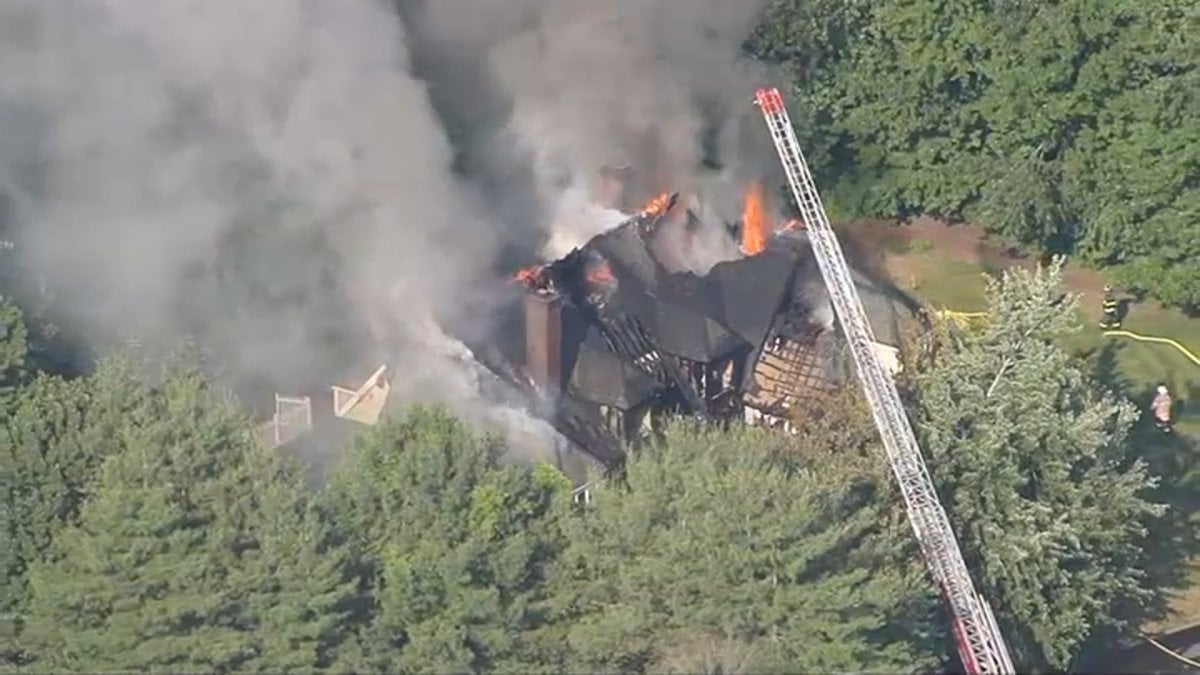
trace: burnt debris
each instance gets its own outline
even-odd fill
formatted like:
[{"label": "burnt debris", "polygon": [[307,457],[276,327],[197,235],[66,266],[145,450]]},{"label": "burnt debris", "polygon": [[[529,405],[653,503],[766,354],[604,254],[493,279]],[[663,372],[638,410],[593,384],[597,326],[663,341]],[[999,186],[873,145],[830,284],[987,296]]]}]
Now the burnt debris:
[{"label": "burnt debris", "polygon": [[[676,195],[665,195],[618,227],[597,236],[562,259],[518,272],[503,314],[506,335],[486,347],[472,348],[486,367],[527,395],[564,436],[611,470],[620,465],[628,448],[652,434],[666,417],[680,415],[718,422],[738,419],[787,429],[804,405],[844,381],[846,364],[814,258],[802,230],[792,229],[773,235],[760,253],[715,264],[706,275],[669,271],[653,254],[649,245],[658,223],[675,204]],[[895,307],[879,289],[860,277],[872,322],[885,350],[896,346]]]}]

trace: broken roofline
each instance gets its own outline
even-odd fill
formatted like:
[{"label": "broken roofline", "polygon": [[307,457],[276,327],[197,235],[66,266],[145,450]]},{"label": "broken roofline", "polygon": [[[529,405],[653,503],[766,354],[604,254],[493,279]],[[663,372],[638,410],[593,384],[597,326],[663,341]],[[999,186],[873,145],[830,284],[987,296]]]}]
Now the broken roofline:
[{"label": "broken roofline", "polygon": [[533,292],[553,292],[591,315],[600,310],[636,316],[665,352],[697,362],[708,363],[742,347],[759,350],[775,317],[787,302],[796,270],[802,266],[804,237],[789,229],[770,232],[766,247],[752,255],[719,262],[703,274],[669,270],[651,250],[649,239],[678,203],[678,193],[662,193],[622,223],[593,237],[561,258],[518,272],[514,279]]},{"label": "broken roofline", "polygon": [[613,228],[594,236],[585,244],[574,249],[561,258],[520,269],[512,275],[511,280],[522,284],[531,289],[544,289],[555,282],[548,274],[552,269],[576,261],[583,252],[593,249],[592,244],[604,236],[619,230],[636,229],[637,234],[644,237],[654,232],[661,220],[670,213],[677,205],[680,193],[676,192],[667,193],[663,192],[652,199],[637,212]]},{"label": "broken roofline", "polygon": [[[538,382],[544,391],[569,387],[583,356],[608,341],[607,351],[640,370],[647,369],[646,356],[657,352],[674,358],[661,362],[661,368],[670,371],[675,358],[698,364],[712,364],[724,359],[744,357],[760,349],[780,312],[788,305],[802,248],[789,238],[790,245],[775,245],[757,255],[717,263],[705,276],[689,272],[671,272],[653,256],[643,236],[646,219],[635,217],[596,237],[562,258],[546,265],[539,275],[543,283],[530,289],[529,295],[545,298],[529,306],[532,297],[525,298],[526,309],[539,308],[553,297],[567,302],[563,309],[579,319],[567,321],[572,326],[548,330],[540,311],[536,330],[530,330],[530,314],[526,315],[526,370],[533,368],[542,380],[552,371],[562,376],[553,383]],[[692,408],[704,406],[679,381],[683,374],[656,371],[644,373],[668,387],[678,386]],[[550,368],[528,355],[550,356],[545,340],[564,340],[568,345],[557,351],[569,362]],[[599,263],[612,271],[610,282],[597,284],[588,271]]]}]

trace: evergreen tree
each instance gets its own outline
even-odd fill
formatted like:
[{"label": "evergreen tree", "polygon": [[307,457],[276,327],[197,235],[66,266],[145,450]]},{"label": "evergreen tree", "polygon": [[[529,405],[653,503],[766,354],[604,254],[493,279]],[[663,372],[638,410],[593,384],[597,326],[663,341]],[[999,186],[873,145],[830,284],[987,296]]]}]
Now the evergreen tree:
[{"label": "evergreen tree", "polygon": [[360,439],[349,464],[335,479],[330,496],[338,518],[352,538],[362,559],[369,607],[363,616],[359,645],[345,653],[343,666],[407,672],[528,671],[539,669],[546,661],[535,638],[544,621],[535,607],[544,594],[542,571],[559,546],[555,505],[566,501],[571,485],[559,472],[544,466],[531,470],[497,464],[501,449],[497,439],[474,433],[443,410],[417,408],[399,420],[389,421]]},{"label": "evergreen tree", "polygon": [[88,383],[82,380],[69,382],[55,377],[40,375],[32,383],[13,394],[0,433],[0,498],[3,504],[0,516],[5,542],[1,553],[5,574],[0,583],[0,612],[16,617],[23,615],[27,598],[26,567],[38,560],[49,547],[52,535],[58,526],[72,521],[87,495],[88,487],[100,455],[83,442],[88,400]]},{"label": "evergreen tree", "polygon": [[966,555],[979,573],[985,595],[992,601],[1020,664],[1027,668],[1067,667],[1088,638],[1106,629],[1131,631],[1154,602],[1145,571],[1146,528],[1163,510],[1143,497],[1154,484],[1140,460],[1133,457],[1126,435],[1138,414],[1128,402],[1115,399],[1093,380],[1087,363],[1072,356],[1062,345],[1062,338],[1078,328],[1076,298],[1061,291],[1061,261],[1043,270],[1012,270],[988,284],[991,318],[983,328],[961,332],[951,330],[932,362],[915,378],[920,392],[920,423],[927,460]]},{"label": "evergreen tree", "polygon": [[0,295],[0,397],[10,392],[24,374],[28,352],[28,333],[19,308],[4,296]]},{"label": "evergreen tree", "polygon": [[23,639],[40,657],[36,668],[99,671],[155,669],[228,671],[301,669],[321,666],[334,642],[342,605],[350,596],[343,553],[334,545],[331,529],[306,493],[295,466],[257,446],[247,422],[228,398],[211,388],[196,371],[171,371],[160,386],[146,392],[116,430],[114,450],[104,464],[94,497],[84,506],[77,522],[55,537],[50,560],[31,565],[32,602]]},{"label": "evergreen tree", "polygon": [[91,377],[72,381],[38,372],[34,379],[3,397],[4,415],[0,420],[0,517],[0,532],[4,533],[6,546],[0,547],[0,562],[6,575],[0,585],[0,610],[6,618],[0,624],[0,660],[20,661],[28,655],[21,645],[20,631],[28,608],[28,568],[49,553],[53,537],[66,525],[74,523],[83,504],[91,497],[99,464],[117,443],[116,435],[124,422],[123,413],[137,402],[143,391],[132,378],[128,360],[114,359],[102,363]]},{"label": "evergreen tree", "polygon": [[920,212],[975,220],[1006,241],[1040,252],[1069,252],[1094,263],[1113,267],[1122,283],[1187,309],[1200,304],[1200,243],[1194,226],[1200,206],[1195,186],[1200,170],[1199,119],[1195,114],[1200,76],[1198,53],[1189,40],[1192,3],[1182,0],[1127,1],[1061,0],[1050,3],[922,0],[775,0],[748,46],[758,57],[785,63],[794,75],[794,100],[799,132],[830,196],[831,206],[860,215],[893,215]]},{"label": "evergreen tree", "polygon": [[623,485],[602,482],[594,490],[590,509],[567,522],[570,541],[555,576],[555,606],[571,670],[583,671],[794,672],[879,671],[929,668],[938,661],[928,642],[916,636],[935,606],[923,570],[913,565],[895,564],[879,536],[894,506],[879,493],[877,472],[862,472],[823,448],[792,448],[788,438],[762,431],[703,431],[679,427],[661,444],[630,459]]}]

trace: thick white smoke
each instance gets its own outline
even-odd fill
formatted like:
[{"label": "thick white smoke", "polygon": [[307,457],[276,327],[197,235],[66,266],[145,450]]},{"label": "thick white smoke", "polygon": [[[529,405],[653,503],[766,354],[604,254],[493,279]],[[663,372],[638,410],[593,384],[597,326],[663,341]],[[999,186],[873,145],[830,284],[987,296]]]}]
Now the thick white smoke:
[{"label": "thick white smoke", "polygon": [[[750,102],[759,74],[738,52],[766,3],[762,0],[689,0],[680,3],[657,0],[400,0],[415,35],[421,74],[435,85],[443,114],[486,130],[472,145],[486,171],[524,161],[530,169],[526,177],[541,201],[540,224],[553,241],[544,253],[555,256],[610,226],[611,215],[579,208],[579,195],[592,193],[600,167],[633,167],[632,199],[639,202],[662,191],[705,192],[736,206],[744,180],[774,169],[769,148],[751,142],[746,123],[761,125]],[[712,213],[712,222],[736,218],[736,213]]]},{"label": "thick white smoke", "polygon": [[540,253],[549,260],[562,257],[585,243],[593,237],[617,226],[627,219],[628,215],[621,211],[598,204],[591,192],[577,185],[565,188],[550,197],[547,213],[550,218],[546,225],[548,239]]},{"label": "thick white smoke", "polygon": [[160,2],[156,0],[108,0],[113,20],[144,44],[174,84],[207,93],[206,110],[220,125],[237,130],[273,170],[278,187],[302,200],[346,260],[358,301],[392,312],[397,301],[423,312],[431,300],[451,299],[455,286],[472,280],[474,269],[485,268],[497,244],[497,233],[477,216],[473,203],[450,174],[451,148],[429,106],[425,86],[411,77],[401,23],[386,3],[369,0],[292,0]]},{"label": "thick white smoke", "polygon": [[479,281],[493,269],[505,235],[451,173],[452,151],[440,121],[432,114],[425,85],[411,76],[402,24],[390,6],[374,0],[169,0],[14,0],[0,5],[0,187],[7,204],[5,228],[21,243],[23,259],[56,290],[55,306],[97,340],[131,337],[168,346],[194,332],[239,385],[262,385],[255,397],[269,400],[270,390],[319,392],[387,362],[397,399],[449,402],[464,412],[494,415],[479,400],[473,367],[439,325],[477,307]]},{"label": "thick white smoke", "polygon": [[[169,343],[195,332],[237,379],[272,388],[323,388],[353,368],[389,363],[397,397],[465,403],[477,385],[456,344],[439,328],[482,313],[477,281],[538,250],[558,255],[619,221],[619,214],[590,204],[598,168],[625,163],[635,166],[634,199],[665,189],[728,191],[733,204],[743,175],[760,175],[771,154],[746,149],[740,123],[754,114],[748,99],[754,84],[737,52],[765,0],[609,0],[397,0],[351,0],[9,0],[0,4],[0,222],[33,270],[51,281],[57,307],[99,340],[132,337]],[[468,190],[451,169],[456,163],[473,179]],[[704,160],[723,164],[722,172],[700,167]]]},{"label": "thick white smoke", "polygon": [[[480,217],[472,198],[451,175],[451,147],[429,106],[425,85],[411,78],[401,23],[387,6],[373,0],[218,0],[209,2],[140,0],[15,0],[0,7],[0,137],[23,140],[0,157],[0,173],[7,196],[21,206],[20,232],[48,275],[92,322],[119,332],[171,334],[180,323],[203,324],[223,337],[239,370],[322,370],[328,341],[357,317],[370,324],[373,340],[386,349],[413,316],[422,319],[462,306],[472,284],[492,265],[501,233]],[[244,295],[262,300],[250,308],[238,302]]]}]

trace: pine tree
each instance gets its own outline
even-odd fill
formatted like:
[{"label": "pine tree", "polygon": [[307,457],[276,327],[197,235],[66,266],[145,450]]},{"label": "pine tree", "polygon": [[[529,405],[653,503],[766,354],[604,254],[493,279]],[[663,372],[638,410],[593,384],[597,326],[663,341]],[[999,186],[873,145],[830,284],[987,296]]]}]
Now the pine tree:
[{"label": "pine tree", "polygon": [[1061,0],[1052,3],[921,0],[774,0],[748,46],[757,57],[783,62],[793,74],[793,117],[831,208],[861,215],[891,216],[920,212],[970,219],[1008,242],[1039,252],[1066,252],[1111,268],[1124,287],[1141,290],[1187,310],[1200,304],[1200,240],[1194,233],[1200,202],[1195,186],[1200,155],[1200,117],[1195,116],[1200,81],[1190,1],[1112,2]]},{"label": "pine tree", "polygon": [[555,504],[566,502],[570,485],[562,475],[546,466],[533,470],[497,464],[501,448],[496,439],[478,435],[443,410],[415,409],[401,419],[387,422],[360,439],[349,465],[336,477],[330,496],[339,520],[356,543],[363,563],[370,609],[361,617],[362,629],[357,650],[346,652],[343,667],[423,672],[502,670],[530,672],[545,663],[534,637],[542,626],[536,605],[543,595],[542,571],[559,546]]},{"label": "pine tree", "polygon": [[0,610],[6,617],[0,624],[0,660],[21,661],[28,656],[20,634],[28,607],[28,567],[46,557],[54,537],[65,526],[76,522],[80,510],[93,493],[98,468],[106,455],[118,444],[117,433],[124,422],[123,413],[138,403],[144,391],[132,377],[129,360],[116,358],[102,362],[91,377],[72,380],[40,373],[2,397],[5,413],[0,424],[0,527],[7,545],[0,547],[0,562],[6,575],[0,585]]},{"label": "pine tree", "polygon": [[89,491],[88,487],[100,458],[99,453],[84,443],[84,429],[89,397],[87,381],[67,381],[54,377],[42,375],[12,395],[0,433],[0,499],[3,505],[0,515],[5,541],[2,552],[5,575],[0,582],[0,612],[16,617],[23,615],[27,592],[25,571],[29,564],[40,559],[49,546],[56,528],[73,520]]},{"label": "pine tree", "polygon": [[4,296],[0,294],[0,396],[10,392],[24,375],[28,353],[28,331],[19,308]]},{"label": "pine tree", "polygon": [[929,466],[970,563],[974,565],[1021,664],[1026,668],[1067,667],[1088,638],[1105,629],[1131,630],[1154,599],[1145,572],[1146,528],[1163,510],[1143,497],[1155,483],[1126,440],[1137,413],[1129,403],[1111,396],[1091,376],[1088,365],[1065,350],[1061,340],[1078,328],[1077,298],[1061,289],[1061,261],[1035,271],[1015,269],[988,283],[991,319],[981,328],[962,332],[951,329],[933,360],[915,379],[920,393],[920,427]]},{"label": "pine tree", "polygon": [[760,431],[700,431],[679,427],[663,443],[630,459],[623,483],[597,484],[589,510],[566,522],[570,541],[554,578],[555,604],[569,669],[578,671],[811,672],[912,670],[934,665],[938,657],[911,630],[929,620],[934,603],[922,569],[892,562],[876,548],[893,505],[880,498],[878,475],[845,469],[829,448],[788,447],[790,439]]},{"label": "pine tree", "polygon": [[155,669],[228,671],[301,669],[319,666],[336,639],[336,623],[350,592],[343,553],[333,545],[331,529],[306,493],[295,466],[257,446],[248,423],[230,400],[193,371],[174,371],[129,410],[115,435],[116,447],[103,466],[94,497],[83,508],[78,522],[56,536],[50,560],[32,565],[30,573],[33,596],[25,639],[41,658],[36,668],[99,671]]}]

